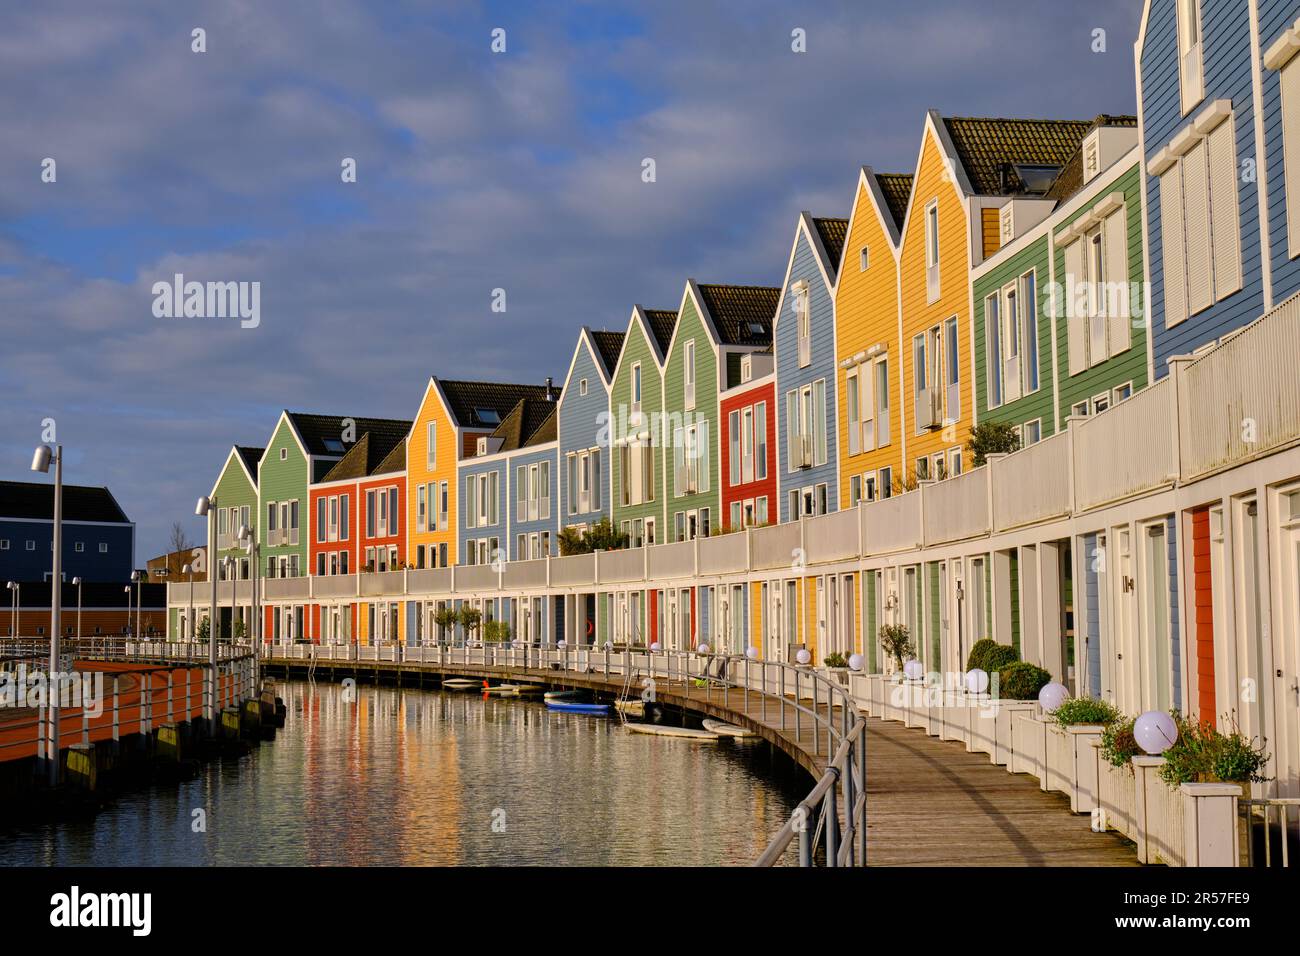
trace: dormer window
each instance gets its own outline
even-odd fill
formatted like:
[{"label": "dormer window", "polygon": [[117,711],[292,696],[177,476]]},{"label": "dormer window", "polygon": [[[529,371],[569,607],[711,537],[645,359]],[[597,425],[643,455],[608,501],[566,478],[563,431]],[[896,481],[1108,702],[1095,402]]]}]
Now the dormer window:
[{"label": "dormer window", "polygon": [[344,453],[345,447],[340,439],[330,438],[324,438],[323,443],[326,450],[335,453]]},{"label": "dormer window", "polygon": [[747,323],[748,332],[752,336],[761,338],[766,335],[766,326],[760,322],[754,321]]},{"label": "dormer window", "polygon": [[1083,179],[1086,184],[1100,172],[1100,138],[1099,131],[1094,130],[1092,134],[1085,140],[1083,151]]},{"label": "dormer window", "polygon": [[501,420],[500,414],[495,409],[484,407],[477,407],[473,409],[473,415],[478,422],[485,425],[499,425]]}]

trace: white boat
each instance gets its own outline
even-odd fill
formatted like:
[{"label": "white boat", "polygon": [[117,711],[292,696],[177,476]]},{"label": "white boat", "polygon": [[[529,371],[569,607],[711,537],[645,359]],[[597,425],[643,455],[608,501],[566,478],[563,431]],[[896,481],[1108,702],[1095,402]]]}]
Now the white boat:
[{"label": "white boat", "polygon": [[715,734],[737,738],[748,738],[757,737],[757,734],[742,727],[711,718],[705,718],[701,721],[705,729]]},{"label": "white boat", "polygon": [[615,701],[615,707],[618,712],[631,716],[644,717],[645,713],[645,701],[638,699],[633,699],[629,700],[619,700]]},{"label": "white boat", "polygon": [[630,731],[636,733],[670,737],[700,741],[716,741],[722,738],[719,734],[704,730],[645,723],[628,722],[623,725]]},{"label": "white boat", "polygon": [[482,681],[462,678],[453,678],[442,681],[442,688],[453,690],[462,690],[481,689],[482,685]]}]

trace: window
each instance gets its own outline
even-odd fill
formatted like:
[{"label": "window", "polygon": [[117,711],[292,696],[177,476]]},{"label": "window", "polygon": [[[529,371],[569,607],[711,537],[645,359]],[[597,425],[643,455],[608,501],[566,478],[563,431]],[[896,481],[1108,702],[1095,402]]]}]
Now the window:
[{"label": "window", "polygon": [[892,474],[892,467],[886,467],[879,470],[879,494],[881,498],[889,498],[893,495]]},{"label": "window", "polygon": [[740,413],[737,409],[729,413],[728,419],[729,437],[729,484],[733,487],[741,483],[740,424]]},{"label": "window", "polygon": [[695,343],[693,339],[685,344],[684,377],[684,403],[687,410],[693,409],[695,405],[695,385],[696,381],[695,352]]},{"label": "window", "polygon": [[466,476],[465,485],[465,504],[466,526],[471,529],[477,526],[477,482],[474,476]]},{"label": "window", "polygon": [[635,363],[632,368],[632,407],[631,412],[635,414],[640,412],[642,397],[642,380],[641,375],[642,371],[640,363]]},{"label": "window", "polygon": [[317,500],[317,518],[316,541],[319,543],[326,541],[326,527],[327,501],[325,497],[319,497]]},{"label": "window", "polygon": [[[109,547],[108,543],[104,542],[99,543],[99,553],[104,554],[108,553]],[[6,550],[8,546],[8,544],[6,540]]]},{"label": "window", "polygon": [[810,294],[808,284],[801,279],[793,288],[794,295],[793,304],[797,322],[797,333],[798,363],[800,367],[807,367],[811,362],[811,339]]},{"label": "window", "polygon": [[1133,392],[1133,386],[1131,381],[1112,388],[1112,403],[1117,404],[1131,397]]},{"label": "window", "polygon": [[1087,417],[1089,412],[1089,403],[1085,401],[1074,403],[1071,407],[1070,415],[1078,417]]},{"label": "window", "polygon": [[344,494],[339,497],[339,540],[346,541],[349,537],[349,512],[350,497],[348,494]]},{"label": "window", "polygon": [[929,461],[928,457],[923,456],[915,459],[915,476],[917,481],[923,481],[930,479]]},{"label": "window", "polygon": [[963,462],[962,455],[962,450],[959,446],[949,451],[949,466],[948,470],[949,476],[954,477],[961,474]]},{"label": "window", "polygon": [[[1037,325],[1036,273],[1030,270],[985,299],[985,323],[988,407],[996,407],[1037,390],[1039,386],[1039,371]],[[955,361],[950,357],[950,362],[955,368]]]},{"label": "window", "polygon": [[376,493],[372,490],[366,492],[365,500],[366,504],[366,535],[371,538],[375,537],[377,532],[376,497]]},{"label": "window", "polygon": [[316,574],[319,576],[326,576],[326,555],[323,551],[317,553],[317,561]]},{"label": "window", "polygon": [[730,530],[735,530],[743,527],[742,508],[742,503],[739,501],[733,501],[730,506]]},{"label": "window", "polygon": [[1095,415],[1105,411],[1110,407],[1110,398],[1109,393],[1102,393],[1093,397],[1091,401],[1091,413]]},{"label": "window", "polygon": [[281,461],[287,461],[287,447],[282,447],[279,451],[279,457]]},{"label": "window", "polygon": [[[1237,201],[1237,173],[1233,135],[1234,121],[1230,111],[1211,108],[1201,115],[1214,123],[1180,158],[1167,157],[1164,149],[1153,161],[1149,170],[1159,177],[1159,191],[1162,255],[1164,273],[1166,326],[1173,326],[1242,288],[1239,211]],[[1201,118],[1192,130],[1201,132]]]},{"label": "window", "polygon": [[767,525],[769,520],[768,511],[768,498],[765,496],[760,496],[755,500],[754,515],[754,524],[759,527]]},{"label": "window", "polygon": [[958,319],[954,316],[945,321],[943,331],[944,357],[944,381],[946,386],[945,403],[945,421],[954,421],[960,417],[960,391],[959,374],[960,364],[958,346]]},{"label": "window", "polygon": [[1200,0],[1177,0],[1177,20],[1181,106],[1183,114],[1187,113],[1203,99],[1204,93],[1202,58],[1200,7]]},{"label": "window", "polygon": [[741,414],[742,421],[741,434],[741,480],[746,483],[754,481],[754,417],[752,407],[746,407]]},{"label": "window", "polygon": [[579,395],[584,397],[587,393],[587,378],[581,378],[579,384]]},{"label": "window", "polygon": [[936,199],[930,201],[925,210],[925,221],[927,298],[930,303],[938,298],[940,289],[939,280],[939,260],[938,205]]},{"label": "window", "polygon": [[766,401],[757,403],[754,407],[755,461],[755,474],[756,480],[765,480],[768,474],[767,463],[767,444],[766,421],[767,416]]},{"label": "window", "polygon": [[859,258],[859,267],[860,271],[866,271],[869,266],[869,246],[863,246],[860,251]]},{"label": "window", "polygon": [[870,472],[862,476],[862,500],[869,502],[876,500],[877,496],[877,478],[875,474]]},{"label": "window", "polygon": [[426,470],[433,471],[436,467],[436,450],[437,446],[436,425],[436,421],[431,421],[427,423],[426,432]]},{"label": "window", "polygon": [[84,552],[84,542],[77,541],[75,545],[75,552],[80,553]]},{"label": "window", "polygon": [[1041,440],[1042,435],[1041,430],[1042,424],[1040,419],[1036,419],[1025,423],[1023,427],[1023,444],[1026,446],[1034,444]]},{"label": "window", "polygon": [[426,500],[427,486],[422,484],[417,487],[417,528],[421,530],[427,529],[427,504]]},{"label": "window", "polygon": [[10,544],[9,539],[0,539],[0,551],[5,551],[9,550]]},{"label": "window", "polygon": [[1285,180],[1286,214],[1288,245],[1288,257],[1293,258],[1300,254],[1300,58],[1292,57],[1279,70],[1279,84],[1281,101],[1283,165]]}]

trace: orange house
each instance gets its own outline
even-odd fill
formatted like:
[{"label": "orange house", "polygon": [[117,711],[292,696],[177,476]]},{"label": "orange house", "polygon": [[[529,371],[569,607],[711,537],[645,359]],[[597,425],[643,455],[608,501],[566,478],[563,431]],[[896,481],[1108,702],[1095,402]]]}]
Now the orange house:
[{"label": "orange house", "polygon": [[900,356],[898,261],[900,234],[912,186],[912,174],[878,174],[868,167],[861,167],[835,290],[837,393],[840,475],[840,506],[844,508],[892,494],[895,479],[902,475],[906,438],[902,424],[902,405],[897,401],[902,371]]},{"label": "orange house", "polygon": [[964,446],[975,423],[975,397],[970,270],[999,247],[1003,227],[1002,208],[1015,200],[1029,200],[1011,209],[1025,215],[1046,214],[1047,203],[1038,204],[1079,147],[1090,125],[1082,121],[946,118],[931,110],[926,120],[899,250],[900,330],[903,375],[900,401],[907,447],[904,462],[908,482],[957,474],[966,466]]},{"label": "orange house", "polygon": [[542,399],[552,392],[551,385],[523,385],[446,380],[430,377],[407,443],[406,494],[407,512],[406,561],[416,568],[441,568],[457,564],[457,465],[461,459],[475,456],[479,438],[489,436],[522,398]]}]

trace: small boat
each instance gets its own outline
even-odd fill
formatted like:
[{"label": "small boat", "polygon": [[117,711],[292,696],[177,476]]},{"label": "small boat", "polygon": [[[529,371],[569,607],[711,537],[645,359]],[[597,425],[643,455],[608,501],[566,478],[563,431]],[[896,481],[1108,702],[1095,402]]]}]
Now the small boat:
[{"label": "small boat", "polygon": [[710,731],[691,728],[677,727],[657,724],[628,722],[624,726],[630,731],[636,733],[669,737],[699,741],[716,741],[721,739],[721,735]]},{"label": "small boat", "polygon": [[751,738],[759,735],[742,727],[711,718],[703,718],[702,723],[705,729],[717,735],[727,736],[737,738]]},{"label": "small boat", "polygon": [[548,709],[561,712],[596,714],[608,714],[612,706],[608,704],[590,703],[550,699],[545,702]]},{"label": "small boat", "polygon": [[484,688],[485,693],[493,696],[508,697],[513,697],[520,696],[520,689],[518,685],[508,683],[504,683],[499,685]]},{"label": "small boat", "polygon": [[518,696],[541,696],[543,693],[543,686],[532,684],[522,684],[520,685],[514,685]]},{"label": "small boat", "polygon": [[615,701],[615,707],[618,712],[629,716],[644,717],[645,715],[646,701],[639,699],[629,699]]},{"label": "small boat", "polygon": [[451,690],[464,690],[481,689],[483,683],[479,680],[459,678],[453,678],[442,681],[442,687]]},{"label": "small boat", "polygon": [[578,690],[568,689],[570,690],[558,690],[546,691],[543,698],[548,701],[573,700],[579,699],[584,693]]}]

